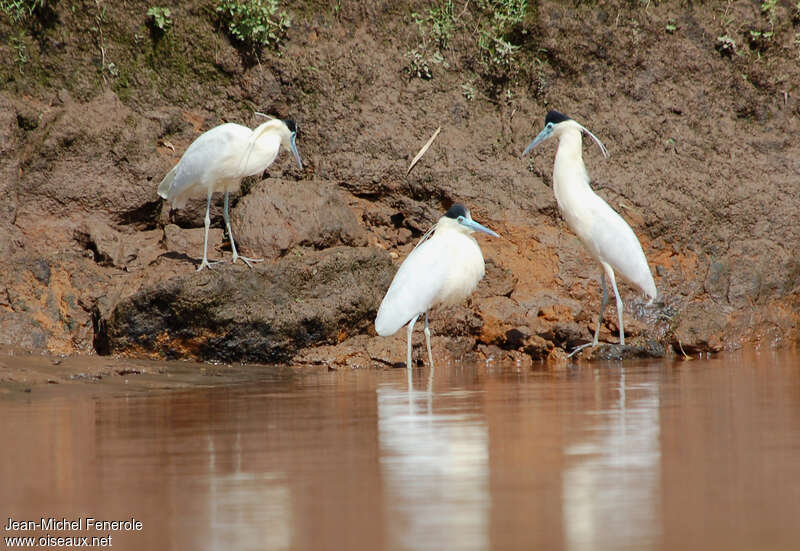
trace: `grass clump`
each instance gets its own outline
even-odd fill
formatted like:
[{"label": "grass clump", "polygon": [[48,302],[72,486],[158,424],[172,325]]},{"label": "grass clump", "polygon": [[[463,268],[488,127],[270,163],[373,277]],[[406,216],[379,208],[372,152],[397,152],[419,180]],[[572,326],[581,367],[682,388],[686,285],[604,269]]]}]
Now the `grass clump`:
[{"label": "grass clump", "polygon": [[478,30],[478,45],[483,62],[488,70],[492,72],[498,69],[505,71],[512,67],[514,54],[521,48],[506,38],[506,34],[510,28],[522,22],[527,8],[527,0],[478,0],[477,4],[482,16],[480,20],[481,24]]},{"label": "grass clump", "polygon": [[522,47],[514,41],[520,37],[515,33],[524,19],[529,6],[527,0],[466,0],[458,6],[453,0],[438,0],[425,10],[412,13],[411,17],[417,28],[420,42],[405,55],[408,60],[406,70],[411,76],[426,79],[433,78],[435,66],[440,65],[445,68],[459,61],[459,57],[473,70],[479,71],[493,81],[502,82],[512,80],[518,69],[515,57]]},{"label": "grass clump", "polygon": [[24,22],[33,15],[36,10],[44,7],[44,0],[0,0],[0,12],[10,19],[13,24]]},{"label": "grass clump", "polygon": [[164,7],[152,7],[148,9],[147,14],[149,20],[148,22],[152,29],[163,34],[167,32],[172,26],[171,9]]},{"label": "grass clump", "polygon": [[216,4],[216,9],[231,36],[237,41],[252,49],[258,49],[262,47],[277,48],[291,24],[291,19],[287,12],[281,9],[278,0],[221,0]]}]

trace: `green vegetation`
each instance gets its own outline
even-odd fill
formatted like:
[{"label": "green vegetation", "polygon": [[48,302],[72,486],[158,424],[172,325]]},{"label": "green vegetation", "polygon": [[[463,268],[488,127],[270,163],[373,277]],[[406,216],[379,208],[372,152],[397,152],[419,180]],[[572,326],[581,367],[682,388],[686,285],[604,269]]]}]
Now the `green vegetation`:
[{"label": "green vegetation", "polygon": [[478,45],[484,63],[489,72],[498,69],[506,70],[511,68],[513,55],[521,48],[505,38],[505,33],[513,26],[523,21],[527,7],[527,0],[478,0],[477,4],[482,16],[480,25],[478,29]]},{"label": "green vegetation", "polygon": [[[509,97],[507,89],[502,89],[503,83],[513,82],[520,71],[520,65],[515,59],[521,48],[519,40],[527,32],[520,28],[528,9],[528,0],[466,0],[457,3],[452,0],[435,0],[427,9],[411,14],[411,18],[416,25],[420,42],[406,53],[407,62],[406,71],[410,76],[427,80],[434,77],[437,67],[448,68],[454,65],[480,73],[500,89],[490,91],[492,96]],[[542,64],[535,60],[533,65],[539,80]],[[471,92],[467,96],[475,98],[475,91],[470,84]]]},{"label": "green vegetation", "polygon": [[425,80],[433,78],[432,66],[439,65],[447,66],[442,50],[446,51],[449,47],[451,40],[456,29],[456,19],[453,12],[454,8],[452,0],[446,0],[422,13],[413,12],[411,16],[416,25],[421,38],[421,43],[415,48],[406,53],[408,64],[405,69],[411,76]]},{"label": "green vegetation", "polygon": [[291,19],[287,12],[280,9],[278,0],[219,0],[216,7],[216,11],[220,16],[228,31],[233,38],[251,49],[257,49],[263,47],[277,48],[285,33],[291,24]]},{"label": "green vegetation", "polygon": [[736,43],[734,39],[727,35],[722,35],[717,38],[716,48],[720,53],[724,55],[731,56],[735,55],[737,51],[737,47]]},{"label": "green vegetation", "polygon": [[161,7],[152,7],[147,10],[147,15],[149,19],[149,23],[153,29],[158,31],[163,34],[167,32],[172,26],[171,10],[169,8]]},{"label": "green vegetation", "polygon": [[436,44],[439,48],[448,48],[454,32],[456,28],[456,19],[454,13],[454,8],[452,0],[446,0],[439,5],[431,7],[424,14],[412,13],[412,18],[416,24],[424,42],[431,41]]},{"label": "green vegetation", "polygon": [[44,0],[0,0],[0,12],[9,18],[13,24],[23,22],[33,15],[33,13],[44,5]]},{"label": "green vegetation", "polygon": [[778,0],[764,0],[761,4],[761,12],[766,15],[771,25],[774,25],[776,12],[776,8]]},{"label": "green vegetation", "polygon": [[475,99],[476,95],[475,89],[472,83],[466,83],[461,85],[462,93],[464,97],[467,101],[471,101]]},{"label": "green vegetation", "polygon": [[11,37],[11,44],[16,54],[15,63],[17,66],[20,74],[24,74],[24,67],[28,60],[27,53],[27,48],[21,36],[16,37]]}]

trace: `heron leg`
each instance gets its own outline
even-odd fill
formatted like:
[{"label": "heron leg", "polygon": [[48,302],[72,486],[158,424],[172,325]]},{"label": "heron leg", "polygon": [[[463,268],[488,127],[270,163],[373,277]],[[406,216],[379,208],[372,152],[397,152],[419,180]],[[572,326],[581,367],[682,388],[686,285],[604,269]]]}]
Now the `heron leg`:
[{"label": "heron leg", "polygon": [[207,196],[207,205],[204,223],[205,228],[203,257],[200,265],[196,271],[201,271],[205,267],[209,267],[220,262],[221,261],[209,262],[207,257],[208,239],[210,224],[210,207],[213,190],[209,188]]},{"label": "heron leg", "polygon": [[412,359],[411,355],[412,349],[412,335],[414,326],[419,316],[419,314],[412,318],[407,327],[407,365],[409,388],[409,392],[412,388],[411,384],[412,382]]},{"label": "heron leg", "polygon": [[619,335],[620,345],[625,345],[623,321],[623,303],[616,284],[613,270],[609,265],[604,265],[605,270],[611,282],[614,293],[615,294],[618,317],[619,329]]},{"label": "heron leg", "polygon": [[[575,348],[567,357],[571,357],[581,350],[590,346],[597,346],[599,343],[599,333],[608,299],[607,287],[605,277],[605,264],[601,273],[601,283],[602,295],[600,312],[594,335],[593,341],[590,343],[586,343]],[[613,270],[611,273],[613,279]]]},{"label": "heron leg", "polygon": [[424,332],[426,339],[426,344],[429,360],[430,368],[433,369],[434,365],[432,354],[430,339],[431,332],[430,332],[428,320],[428,313],[426,310],[425,315],[425,321]]},{"label": "heron leg", "polygon": [[264,260],[244,257],[239,255],[236,248],[231,228],[229,214],[229,191],[226,191],[224,198],[224,207],[223,214],[232,249],[232,263],[234,263],[240,258],[252,269],[252,262],[261,262]]},{"label": "heron leg", "polygon": [[[597,346],[599,342],[599,335],[600,329],[604,315],[604,312],[608,302],[608,296],[605,273],[605,266],[604,270],[601,274],[601,285],[602,293],[600,313],[596,327],[592,346]],[[613,271],[611,271],[611,277],[613,282]]]}]

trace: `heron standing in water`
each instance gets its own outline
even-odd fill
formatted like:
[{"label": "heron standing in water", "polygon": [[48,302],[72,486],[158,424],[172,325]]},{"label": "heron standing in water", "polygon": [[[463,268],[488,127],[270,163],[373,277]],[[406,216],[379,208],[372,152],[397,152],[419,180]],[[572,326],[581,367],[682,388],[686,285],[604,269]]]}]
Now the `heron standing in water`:
[{"label": "heron standing in water", "polygon": [[407,323],[407,368],[411,379],[411,348],[413,328],[419,316],[425,314],[424,332],[430,366],[433,368],[428,312],[431,308],[440,304],[449,305],[458,304],[471,294],[485,273],[485,265],[481,249],[472,234],[476,231],[499,237],[495,232],[472,220],[468,209],[460,204],[454,204],[437,223],[420,241],[400,266],[379,308],[375,322],[376,333],[382,336],[391,336]]},{"label": "heron standing in water", "polygon": [[623,304],[615,281],[615,271],[636,288],[648,297],[650,304],[656,298],[657,292],[652,275],[640,243],[630,226],[599,196],[591,189],[589,176],[582,158],[582,133],[589,135],[599,146],[604,156],[609,157],[606,148],[598,138],[584,127],[569,117],[556,111],[549,111],[546,116],[544,128],[524,150],[523,156],[540,143],[552,137],[560,139],[553,168],[553,188],[559,208],[569,228],[576,234],[588,251],[601,265],[601,282],[602,294],[600,314],[592,342],[577,347],[569,356],[588,346],[598,346],[599,333],[608,299],[606,276],[610,281],[615,295],[618,317],[620,345],[625,345],[623,322]]}]

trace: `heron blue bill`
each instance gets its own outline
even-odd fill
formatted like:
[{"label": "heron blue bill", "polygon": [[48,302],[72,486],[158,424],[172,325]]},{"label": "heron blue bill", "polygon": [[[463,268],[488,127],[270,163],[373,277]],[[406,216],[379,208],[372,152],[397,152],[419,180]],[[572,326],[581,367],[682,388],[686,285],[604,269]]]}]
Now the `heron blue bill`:
[{"label": "heron blue bill", "polygon": [[535,146],[551,137],[553,130],[552,125],[547,125],[529,144],[525,149],[522,154],[523,156],[530,152]]},{"label": "heron blue bill", "polygon": [[490,229],[475,221],[470,219],[464,219],[460,224],[475,231],[483,232],[490,235],[494,237],[501,237],[497,233]]},{"label": "heron blue bill", "polygon": [[301,170],[303,169],[303,164],[296,145],[296,137],[297,135],[295,131],[290,138],[290,148]]}]

